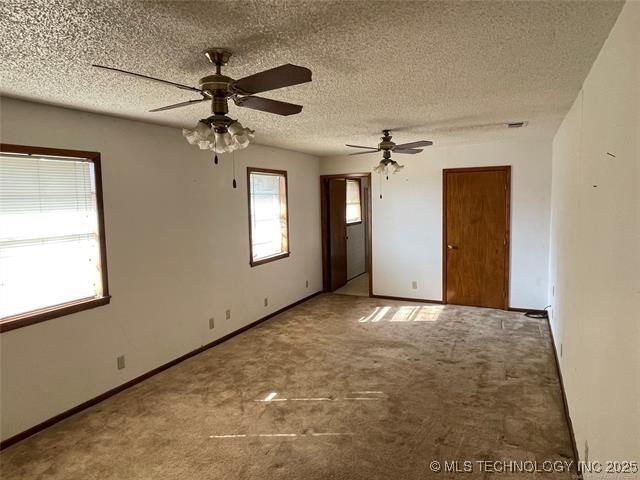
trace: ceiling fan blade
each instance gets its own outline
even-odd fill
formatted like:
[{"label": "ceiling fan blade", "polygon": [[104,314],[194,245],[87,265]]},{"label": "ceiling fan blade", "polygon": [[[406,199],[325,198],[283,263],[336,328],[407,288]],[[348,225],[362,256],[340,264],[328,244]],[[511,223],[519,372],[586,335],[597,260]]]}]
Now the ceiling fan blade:
[{"label": "ceiling fan blade", "polygon": [[371,147],[355,145],[347,144],[345,146],[349,147],[356,148],[368,149],[378,151],[378,148],[376,147]]},{"label": "ceiling fan blade", "polygon": [[190,105],[195,103],[199,103],[210,99],[206,98],[190,100],[171,105],[158,108],[151,110],[148,111],[151,112],[156,112],[168,110],[182,107]]},{"label": "ceiling fan blade", "polygon": [[421,141],[412,142],[403,144],[397,144],[394,149],[394,152],[398,150],[399,149],[409,149],[419,147],[424,147],[433,145],[432,141],[421,140]]},{"label": "ceiling fan blade", "polygon": [[299,113],[302,111],[303,106],[255,96],[245,96],[247,97],[234,98],[236,105],[243,107],[280,115],[286,116]]},{"label": "ceiling fan blade", "polygon": [[111,67],[94,64],[91,65],[94,67],[117,72],[136,77],[142,78],[148,80],[154,81],[160,83],[171,85],[178,88],[191,91],[202,92],[200,89],[186,85],[181,84],[141,74],[131,72]]},{"label": "ceiling fan blade", "polygon": [[349,155],[358,155],[367,154],[376,153],[378,152],[377,148],[376,150],[365,151],[361,152],[350,153]]},{"label": "ceiling fan blade", "polygon": [[423,149],[397,149],[397,146],[393,151],[394,154],[398,153],[399,154],[415,154],[419,153],[423,151]]},{"label": "ceiling fan blade", "polygon": [[254,94],[290,86],[308,82],[312,80],[312,72],[307,68],[290,64],[287,64],[242,78],[234,82],[233,87],[243,94]]}]

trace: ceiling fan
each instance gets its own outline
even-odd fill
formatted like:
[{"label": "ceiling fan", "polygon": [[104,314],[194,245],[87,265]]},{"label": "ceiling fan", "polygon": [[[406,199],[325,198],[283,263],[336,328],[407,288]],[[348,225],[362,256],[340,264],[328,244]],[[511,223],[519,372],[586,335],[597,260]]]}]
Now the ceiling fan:
[{"label": "ceiling fan", "polygon": [[385,129],[380,142],[377,147],[368,147],[364,146],[348,144],[345,146],[355,148],[366,149],[368,151],[352,153],[348,155],[358,155],[372,153],[383,151],[383,157],[379,164],[373,169],[377,173],[386,172],[388,177],[388,167],[393,166],[393,173],[396,173],[404,167],[391,158],[391,153],[406,154],[416,154],[423,151],[420,147],[430,146],[433,145],[433,141],[423,140],[400,144],[395,144],[392,140],[391,130]]},{"label": "ceiling fan", "polygon": [[210,149],[218,153],[228,152],[248,146],[249,142],[253,137],[253,131],[244,127],[237,121],[227,116],[229,109],[228,102],[230,98],[237,106],[285,116],[301,113],[303,106],[260,97],[255,94],[312,81],[312,73],[308,68],[287,64],[248,76],[237,80],[222,74],[221,69],[230,59],[232,52],[225,48],[211,48],[203,52],[206,57],[215,67],[216,73],[199,79],[199,88],[102,65],[91,65],[94,67],[116,72],[168,85],[199,94],[202,97],[150,110],[150,112],[159,112],[204,102],[210,101],[212,115],[200,121],[194,130],[184,129],[183,133],[189,143],[196,144],[202,149]]}]

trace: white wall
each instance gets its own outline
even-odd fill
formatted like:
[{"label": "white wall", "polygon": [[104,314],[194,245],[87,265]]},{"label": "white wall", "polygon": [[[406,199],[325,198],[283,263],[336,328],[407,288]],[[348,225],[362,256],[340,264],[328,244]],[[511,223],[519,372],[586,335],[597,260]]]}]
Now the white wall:
[{"label": "white wall", "polygon": [[583,88],[556,135],[553,144],[550,275],[551,321],[558,352],[562,351],[560,362],[581,461],[585,459],[585,441],[589,446],[589,460],[640,460],[640,42],[640,2],[627,2],[584,83]]},{"label": "white wall", "polygon": [[[238,190],[232,189],[232,165],[230,156],[223,157],[221,165],[214,166],[210,155],[187,144],[177,129],[3,98],[0,107],[0,132],[2,142],[38,146],[100,151],[102,160],[109,284],[113,298],[109,305],[1,334],[1,376],[2,440],[13,435],[321,289],[322,285],[319,204],[319,165],[317,157],[255,145],[236,153]],[[254,268],[249,267],[246,165],[288,170],[291,257]],[[116,370],[116,356],[126,354],[126,369]],[[208,330],[208,319],[215,316],[216,329]],[[227,322],[224,311],[230,307],[233,317]],[[263,307],[263,297],[269,297],[269,307]]]},{"label": "white wall", "polygon": [[[500,165],[512,165],[510,307],[543,309],[547,304],[547,294],[551,152],[551,140],[546,141],[502,142],[442,147],[427,147],[423,153],[397,158],[407,167],[399,173],[389,176],[389,181],[382,181],[383,199],[380,198],[380,175],[372,174],[372,208],[373,288],[374,294],[435,300],[442,300],[442,169],[447,168]],[[378,154],[321,158],[321,174],[349,173],[371,171],[379,159]],[[413,291],[411,284],[416,279],[419,288]]]},{"label": "white wall", "polygon": [[354,225],[347,225],[346,229],[347,235],[347,278],[351,279],[365,272],[367,267],[366,260],[366,230],[365,228],[367,220],[366,215],[365,190],[368,180],[367,178],[361,178],[360,183],[360,194],[362,211],[361,214],[362,222]]}]

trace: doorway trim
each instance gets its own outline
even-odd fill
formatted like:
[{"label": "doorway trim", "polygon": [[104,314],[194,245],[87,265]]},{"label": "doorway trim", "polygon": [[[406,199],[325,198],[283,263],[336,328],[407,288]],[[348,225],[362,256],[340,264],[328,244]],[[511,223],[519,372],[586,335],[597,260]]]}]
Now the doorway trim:
[{"label": "doorway trim", "polygon": [[511,219],[510,209],[511,197],[511,165],[503,165],[501,166],[473,167],[453,168],[443,169],[442,182],[443,182],[442,221],[442,300],[443,305],[448,303],[446,294],[447,290],[447,213],[447,206],[446,202],[447,196],[447,175],[451,173],[468,173],[488,171],[504,171],[506,175],[506,187],[505,191],[506,201],[505,215],[506,225],[505,233],[506,239],[506,252],[505,265],[504,286],[505,296],[503,306],[503,310],[508,310],[510,303],[510,255],[511,251],[510,247]]},{"label": "doorway trim", "polygon": [[322,263],[323,288],[323,292],[330,292],[329,260],[329,234],[328,221],[329,223],[327,198],[328,192],[328,181],[331,179],[346,179],[351,178],[355,179],[368,178],[368,185],[366,198],[366,220],[365,224],[366,234],[366,263],[369,276],[369,296],[373,298],[373,292],[372,287],[373,283],[372,256],[373,258],[372,245],[372,215],[371,172],[361,172],[357,173],[332,174],[320,176],[321,214]]}]

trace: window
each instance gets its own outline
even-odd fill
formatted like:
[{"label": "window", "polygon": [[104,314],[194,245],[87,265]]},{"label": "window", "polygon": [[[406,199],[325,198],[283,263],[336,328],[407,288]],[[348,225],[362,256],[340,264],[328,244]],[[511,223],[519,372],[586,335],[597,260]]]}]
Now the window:
[{"label": "window", "polygon": [[248,181],[249,225],[251,260],[251,265],[255,266],[289,256],[288,224],[287,187],[287,173],[283,171],[254,168],[249,167],[247,171]]},{"label": "window", "polygon": [[346,224],[356,224],[362,222],[361,209],[361,197],[360,180],[356,179],[346,179]]},{"label": "window", "polygon": [[100,172],[100,157],[98,153],[48,149],[3,144],[0,149],[0,331],[10,330],[67,314],[109,303],[107,279]]}]

